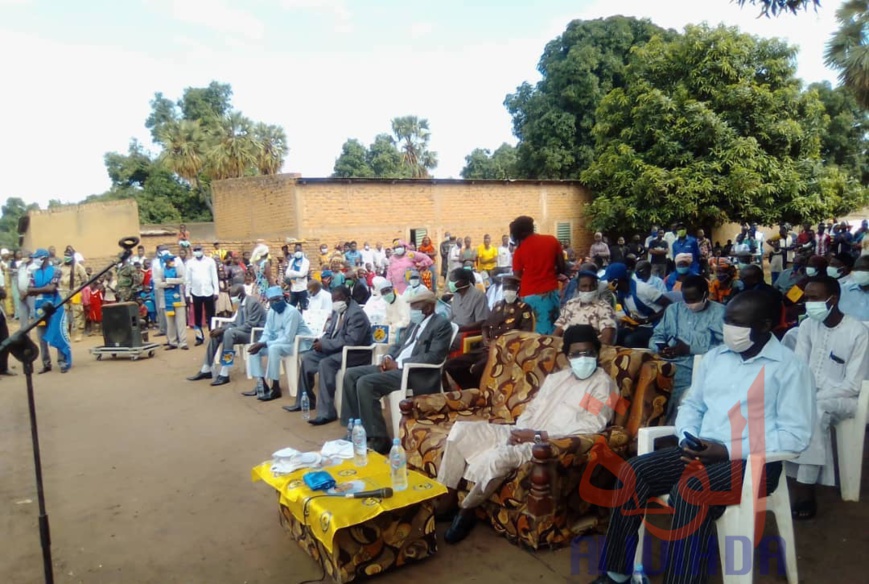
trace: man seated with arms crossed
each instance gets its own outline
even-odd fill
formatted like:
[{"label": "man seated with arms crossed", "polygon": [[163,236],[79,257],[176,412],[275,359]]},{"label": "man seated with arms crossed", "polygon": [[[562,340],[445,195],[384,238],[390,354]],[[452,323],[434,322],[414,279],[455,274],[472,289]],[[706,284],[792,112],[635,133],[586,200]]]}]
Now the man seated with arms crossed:
[{"label": "man seated with arms crossed", "polygon": [[623,321],[624,326],[619,330],[616,345],[633,348],[647,348],[653,332],[653,326],[663,315],[664,309],[672,302],[663,294],[645,282],[634,280],[628,272],[626,265],[618,263],[608,265],[604,278],[614,291],[626,317]]},{"label": "man seated with arms crossed", "polygon": [[[282,290],[278,285],[267,288],[266,293],[270,308],[266,317],[265,328],[259,340],[249,347],[248,352],[255,356],[250,362],[250,373],[257,381],[255,389],[242,395],[248,396],[256,395],[259,400],[268,401],[279,398],[282,394],[279,382],[281,359],[293,354],[296,335],[312,335],[299,310],[285,301]],[[267,355],[267,373],[264,374],[262,360]],[[267,385],[270,379],[272,386]]]},{"label": "man seated with arms crossed", "polygon": [[503,288],[503,300],[499,301],[482,328],[483,343],[480,348],[449,360],[445,365],[445,371],[461,389],[478,388],[485,368],[488,361],[489,349],[492,343],[505,333],[513,330],[532,331],[534,327],[533,315],[530,307],[518,298],[519,280],[512,277],[500,277]]},{"label": "man seated with arms crossed", "polygon": [[[676,430],[680,445],[633,458],[622,465],[615,494],[626,489],[628,497],[616,495],[599,568],[604,572],[593,584],[620,584],[630,580],[634,560],[638,530],[645,517],[642,512],[650,498],[669,494],[669,504],[673,509],[672,529],[679,540],[669,544],[664,584],[702,584],[708,579],[709,543],[715,544],[715,522],[729,505],[739,503],[742,488],[733,488],[732,473],[743,475],[748,454],[764,452],[800,453],[809,445],[815,414],[815,399],[811,374],[805,363],[771,334],[775,309],[770,296],[761,291],[748,291],[738,295],[727,305],[723,330],[724,345],[715,348],[705,355],[697,371],[696,380],[682,402],[676,420]],[[766,488],[761,490],[763,497],[777,485],[782,468],[780,461],[765,465]],[[688,434],[699,439],[699,447],[692,446]]]},{"label": "man seated with arms crossed", "polygon": [[793,462],[788,463],[788,474],[796,478],[796,494],[792,515],[797,519],[810,519],[816,514],[815,486],[818,482],[831,486],[835,486],[830,426],[841,420],[853,417],[856,412],[859,393],[867,373],[867,346],[869,342],[869,332],[863,323],[842,313],[839,308],[840,287],[837,281],[827,276],[816,276],[808,280],[804,292],[805,305],[807,317],[799,327],[795,353],[803,362],[808,364],[815,382],[817,408],[816,427],[808,448]]},{"label": "man seated with arms crossed", "polygon": [[[382,454],[388,454],[392,444],[388,436],[387,426],[382,413],[380,398],[400,389],[403,365],[410,363],[439,364],[444,361],[448,353],[453,331],[451,324],[444,316],[435,313],[436,297],[430,290],[425,290],[412,299],[410,319],[412,326],[405,334],[401,344],[393,344],[380,365],[367,365],[354,367],[347,370],[344,379],[341,424],[346,427],[350,419],[361,419],[367,434],[370,448]],[[441,374],[439,369],[421,369],[410,373],[408,383],[415,395],[438,393],[441,388]]]},{"label": "man seated with arms crossed", "polygon": [[596,331],[590,325],[574,325],[564,332],[562,348],[570,363],[570,368],[549,374],[536,394],[513,425],[491,424],[485,421],[457,421],[450,430],[437,480],[450,489],[439,507],[439,515],[455,512],[457,505],[457,490],[464,479],[474,483],[445,535],[446,543],[457,543],[466,537],[475,524],[475,508],[487,500],[510,472],[531,460],[533,445],[556,437],[598,433],[604,430],[613,417],[613,408],[619,396],[615,381],[597,364],[601,345]]},{"label": "man seated with arms crossed", "polygon": [[671,396],[668,402],[667,418],[670,424],[675,420],[677,410],[684,394],[691,384],[695,355],[702,355],[723,342],[723,325],[725,310],[724,305],[709,300],[708,286],[706,280],[698,275],[691,275],[682,282],[683,302],[672,303],[664,310],[664,315],[655,328],[648,347],[659,353],[661,357],[672,360],[676,368]]},{"label": "man seated with arms crossed", "polygon": [[[191,381],[211,379],[211,372],[215,357],[222,346],[224,354],[233,351],[236,344],[249,344],[252,329],[262,327],[267,319],[266,309],[255,299],[247,296],[243,285],[237,284],[230,289],[230,296],[233,306],[237,307],[237,312],[234,320],[224,326],[210,331],[210,339],[201,369],[197,374],[187,378]],[[211,382],[212,387],[230,383],[229,368],[221,359],[221,366],[218,376]]]},{"label": "man seated with arms crossed", "polygon": [[485,293],[476,288],[474,275],[472,271],[461,268],[456,268],[450,274],[448,284],[449,291],[453,294],[451,302],[451,320],[458,325],[460,332],[478,332],[489,316],[489,309]]},{"label": "man seated with arms crossed", "polygon": [[566,303],[555,323],[554,336],[563,336],[565,330],[572,325],[586,324],[592,326],[598,334],[598,338],[603,345],[613,345],[616,338],[616,326],[615,313],[612,305],[600,296],[598,273],[588,270],[582,270],[577,274],[578,290],[577,295]]}]

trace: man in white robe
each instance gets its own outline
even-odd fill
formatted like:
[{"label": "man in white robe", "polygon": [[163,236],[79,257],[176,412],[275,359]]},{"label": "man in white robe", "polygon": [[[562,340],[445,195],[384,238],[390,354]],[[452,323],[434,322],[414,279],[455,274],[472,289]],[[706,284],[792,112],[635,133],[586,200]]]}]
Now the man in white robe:
[{"label": "man in white robe", "polygon": [[827,276],[818,276],[810,279],[805,287],[806,312],[808,317],[800,324],[795,354],[809,364],[815,384],[817,411],[815,428],[809,445],[794,462],[788,464],[788,474],[798,480],[793,512],[795,519],[810,519],[816,513],[815,484],[835,485],[833,456],[830,432],[831,425],[855,415],[860,389],[869,372],[867,349],[869,333],[863,323],[839,311],[840,286],[836,280]]},{"label": "man in white robe", "polygon": [[535,443],[546,442],[549,438],[602,432],[612,419],[614,406],[619,396],[615,382],[598,364],[600,344],[596,331],[590,325],[574,325],[564,331],[563,351],[571,363],[571,368],[547,376],[540,389],[513,426],[478,422],[456,422],[449,434],[437,480],[449,488],[447,499],[442,505],[440,515],[457,504],[456,490],[463,479],[474,483],[445,536],[446,543],[456,543],[468,535],[475,522],[474,509],[488,499],[510,472],[532,459],[532,450]]}]

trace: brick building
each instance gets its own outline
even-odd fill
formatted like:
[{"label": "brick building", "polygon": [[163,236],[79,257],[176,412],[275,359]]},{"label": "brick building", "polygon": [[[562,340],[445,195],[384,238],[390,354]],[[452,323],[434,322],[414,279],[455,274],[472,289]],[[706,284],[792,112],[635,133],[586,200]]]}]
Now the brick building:
[{"label": "brick building", "polygon": [[438,179],[365,179],[303,178],[293,174],[249,177],[219,181],[212,185],[213,190],[216,237],[230,249],[250,249],[253,239],[262,238],[271,244],[290,238],[301,240],[309,256],[313,257],[322,241],[332,247],[339,241],[356,240],[360,247],[365,240],[374,245],[378,240],[389,246],[394,238],[421,239],[427,233],[437,245],[447,231],[461,237],[468,235],[477,246],[487,232],[492,236],[493,244],[498,245],[502,234],[507,234],[509,222],[519,215],[529,215],[535,218],[539,232],[556,235],[561,239],[569,239],[577,249],[587,249],[592,237],[586,228],[583,209],[590,197],[587,189],[576,181],[546,181],[526,180],[504,181]]}]

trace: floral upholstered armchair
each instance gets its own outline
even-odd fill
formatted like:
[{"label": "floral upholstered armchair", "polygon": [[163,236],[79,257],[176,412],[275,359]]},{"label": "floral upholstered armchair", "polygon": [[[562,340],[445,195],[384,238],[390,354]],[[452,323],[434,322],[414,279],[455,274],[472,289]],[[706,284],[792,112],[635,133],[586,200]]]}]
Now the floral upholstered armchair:
[{"label": "floral upholstered armchair", "polygon": [[[649,352],[618,347],[603,347],[600,357],[601,364],[617,382],[620,393],[614,421],[603,433],[554,439],[534,447],[532,460],[512,473],[481,508],[494,528],[513,542],[520,542],[533,548],[561,546],[577,535],[595,529],[606,520],[608,510],[583,499],[579,487],[588,466],[588,487],[598,491],[612,485],[614,477],[596,464],[614,456],[629,457],[636,449],[636,435],[640,427],[660,424],[664,419],[674,371],[672,364],[657,358]],[[409,466],[432,477],[437,476],[448,434],[456,420],[482,420],[492,423],[513,424],[539,389],[546,375],[570,366],[561,351],[562,339],[525,332],[511,332],[500,337],[490,350],[488,365],[479,389],[413,397],[402,402],[401,438]]]}]

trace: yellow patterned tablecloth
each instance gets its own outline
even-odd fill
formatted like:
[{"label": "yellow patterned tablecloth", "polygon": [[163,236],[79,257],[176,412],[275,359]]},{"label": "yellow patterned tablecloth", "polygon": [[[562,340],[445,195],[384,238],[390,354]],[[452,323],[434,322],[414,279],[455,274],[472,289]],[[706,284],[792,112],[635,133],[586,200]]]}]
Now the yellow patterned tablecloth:
[{"label": "yellow patterned tablecloth", "polygon": [[[405,507],[431,499],[446,493],[446,487],[418,472],[408,470],[408,488],[403,491],[395,492],[393,497],[384,499],[351,499],[340,497],[324,497],[322,491],[313,491],[306,486],[301,477],[312,469],[303,469],[286,475],[276,476],[271,473],[271,461],[260,464],[252,469],[252,478],[254,482],[261,480],[273,487],[280,493],[280,503],[289,508],[293,515],[305,524],[310,525],[314,534],[331,554],[335,532],[340,529],[363,523],[384,512]],[[357,467],[352,460],[346,460],[337,465],[320,469],[327,472],[339,483],[356,480],[365,481],[366,491],[391,486],[390,470],[387,458],[375,453],[369,453],[368,464],[364,467]]]}]

